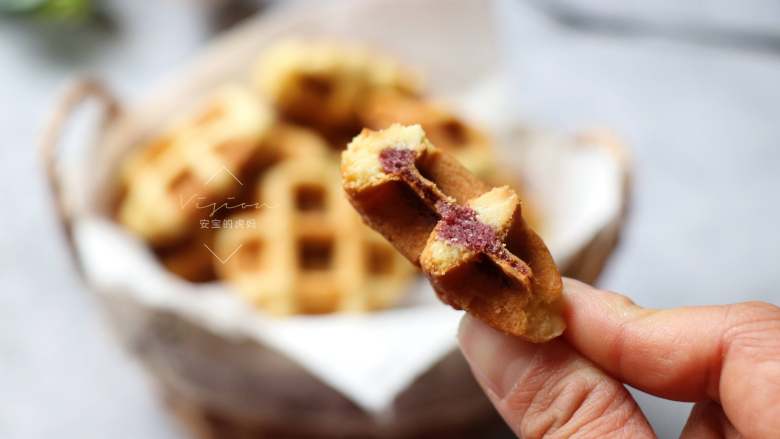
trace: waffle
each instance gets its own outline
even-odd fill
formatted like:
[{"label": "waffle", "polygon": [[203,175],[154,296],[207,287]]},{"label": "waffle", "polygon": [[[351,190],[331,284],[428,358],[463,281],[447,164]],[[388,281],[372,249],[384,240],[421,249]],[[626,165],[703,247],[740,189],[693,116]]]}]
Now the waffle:
[{"label": "waffle", "polygon": [[[314,131],[305,127],[283,122],[276,122],[269,128],[257,150],[253,165],[247,174],[250,181],[254,182],[273,166],[281,162],[289,160],[306,160],[323,158],[331,153],[330,147],[326,141]],[[250,183],[247,188],[255,201],[257,195],[254,190],[254,185]]]},{"label": "waffle", "polygon": [[279,163],[265,175],[257,187],[264,204],[260,209],[244,212],[231,217],[234,224],[244,223],[244,227],[224,228],[216,233],[215,252],[219,258],[215,260],[216,271],[246,299],[257,307],[275,315],[314,314],[337,312],[359,312],[387,307],[395,304],[407,287],[414,268],[401,257],[376,233],[361,223],[359,218],[349,206],[341,190],[337,164],[331,159],[313,157],[307,160],[293,160]]},{"label": "waffle", "polygon": [[360,46],[321,41],[288,40],[270,48],[255,69],[255,82],[260,91],[270,99],[283,116],[296,122],[315,127],[329,137],[337,137],[346,131],[350,138],[361,129],[357,113],[359,107],[372,91],[387,89],[407,94],[416,94],[419,89],[417,78],[393,60]]},{"label": "waffle", "polygon": [[220,203],[238,194],[243,184],[241,179],[247,167],[251,165],[263,135],[272,123],[272,115],[249,90],[232,84],[218,90],[192,114],[172,126],[128,161],[121,174],[125,193],[118,206],[117,217],[122,224],[154,246],[167,246],[182,240],[198,223],[197,219],[210,214],[209,203]]},{"label": "waffle", "polygon": [[385,90],[373,93],[360,109],[361,122],[364,127],[375,130],[384,129],[395,123],[404,125],[415,124],[421,125],[431,142],[455,156],[462,165],[480,178],[486,178],[495,175],[497,167],[493,149],[486,134],[465,122],[438,104],[411,96]]},{"label": "waffle", "polygon": [[381,131],[365,130],[351,142],[342,156],[342,181],[349,200],[367,223],[382,234],[408,259],[423,269],[440,299],[457,309],[463,309],[497,329],[536,342],[546,341],[561,334],[565,327],[561,314],[561,277],[546,246],[524,221],[517,193],[506,187],[491,188],[471,174],[455,158],[431,144],[420,125],[402,126],[397,124]]},{"label": "waffle", "polygon": [[155,249],[155,253],[165,268],[170,272],[190,282],[208,282],[216,280],[216,275],[213,268],[213,256],[209,249],[213,246],[214,231],[209,228],[202,228],[188,236],[187,239],[172,246]]}]

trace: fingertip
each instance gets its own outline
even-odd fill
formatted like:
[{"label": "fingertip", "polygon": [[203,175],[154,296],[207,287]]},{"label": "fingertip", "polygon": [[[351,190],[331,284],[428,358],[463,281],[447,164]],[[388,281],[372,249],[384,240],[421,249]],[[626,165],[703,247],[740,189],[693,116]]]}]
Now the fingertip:
[{"label": "fingertip", "polygon": [[590,285],[574,279],[564,278],[564,286],[563,293],[565,301],[570,304],[586,304],[590,303],[599,304],[603,304],[611,302],[619,302],[626,305],[635,305],[632,301],[625,296],[612,292],[599,289]]},{"label": "fingertip", "polygon": [[457,338],[459,343],[461,347],[466,343],[470,343],[471,339],[471,335],[474,331],[473,326],[473,319],[468,313],[464,313],[460,320],[457,332]]},{"label": "fingertip", "polygon": [[599,295],[599,291],[589,285],[574,279],[564,278],[563,302],[564,304],[563,315],[567,325],[567,331],[563,334],[566,339],[576,344],[582,337],[582,329],[585,325],[590,327],[586,334],[593,334],[592,327],[593,323],[602,317],[603,311],[602,301]]},{"label": "fingertip", "polygon": [[[638,313],[651,311],[642,308],[626,296],[616,293],[599,289],[573,279],[564,278],[564,317],[569,328],[575,328],[589,322],[595,322],[602,319],[611,320],[621,320]],[[570,333],[574,331],[566,331]]]},{"label": "fingertip", "polygon": [[576,279],[571,278],[563,277],[564,293],[578,293],[585,292],[589,290],[595,290],[595,288],[587,284]]},{"label": "fingertip", "polygon": [[601,291],[589,285],[574,279],[564,278],[564,287],[563,291],[564,303],[564,315],[568,325],[574,312],[582,308],[588,308],[593,306],[595,302],[601,302],[600,295]]}]

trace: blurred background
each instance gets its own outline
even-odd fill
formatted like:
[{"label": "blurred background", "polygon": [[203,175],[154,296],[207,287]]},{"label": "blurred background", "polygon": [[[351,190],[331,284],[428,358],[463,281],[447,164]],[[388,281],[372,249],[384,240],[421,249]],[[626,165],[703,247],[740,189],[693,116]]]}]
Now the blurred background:
[{"label": "blurred background", "polygon": [[[621,134],[632,147],[636,169],[631,215],[621,244],[601,280],[601,287],[626,293],[642,306],[663,307],[762,300],[780,304],[780,235],[777,230],[780,207],[780,4],[770,0],[676,2],[669,0],[643,1],[517,0],[517,24],[512,29],[512,50],[517,56],[517,86],[523,118],[535,124],[564,129],[607,125]],[[248,16],[264,13],[284,2],[164,0],[156,2],[65,0],[4,0],[0,2],[0,120],[3,137],[0,148],[0,203],[10,209],[0,219],[0,438],[76,437],[81,438],[179,438],[185,433],[166,416],[139,367],[113,339],[93,299],[80,283],[61,239],[41,171],[36,149],[44,121],[67,80],[85,72],[104,78],[124,101],[133,102],[222,32]],[[662,401],[634,391],[660,437],[676,437],[687,417],[689,404]]]}]

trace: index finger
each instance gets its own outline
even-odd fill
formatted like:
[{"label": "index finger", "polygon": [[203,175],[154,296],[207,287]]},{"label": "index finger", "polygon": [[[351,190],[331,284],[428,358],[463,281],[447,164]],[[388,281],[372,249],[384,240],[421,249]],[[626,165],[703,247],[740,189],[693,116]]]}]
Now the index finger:
[{"label": "index finger", "polygon": [[769,304],[756,302],[731,305],[655,310],[641,308],[623,296],[595,289],[576,281],[566,280],[565,286],[567,330],[564,337],[581,353],[616,378],[637,388],[665,398],[686,401],[719,400],[737,428],[745,434],[744,428],[771,428],[775,434],[780,434],[780,308]]}]

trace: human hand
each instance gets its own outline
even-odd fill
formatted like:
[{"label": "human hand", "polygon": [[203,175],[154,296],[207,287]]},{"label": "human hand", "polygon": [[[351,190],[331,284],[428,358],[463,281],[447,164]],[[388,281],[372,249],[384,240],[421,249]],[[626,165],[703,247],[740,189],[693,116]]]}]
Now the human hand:
[{"label": "human hand", "polygon": [[780,308],[766,303],[754,302],[729,305],[656,310],[640,308],[624,296],[595,289],[585,284],[567,279],[565,283],[565,316],[568,327],[563,337],[544,344],[533,344],[505,335],[466,315],[462,320],[458,336],[461,348],[477,379],[496,408],[517,435],[524,438],[557,437],[601,438],[614,437],[646,438],[655,436],[645,417],[622,383],[666,399],[696,402],[681,437],[686,438],[734,437],[761,438],[780,438]]}]

